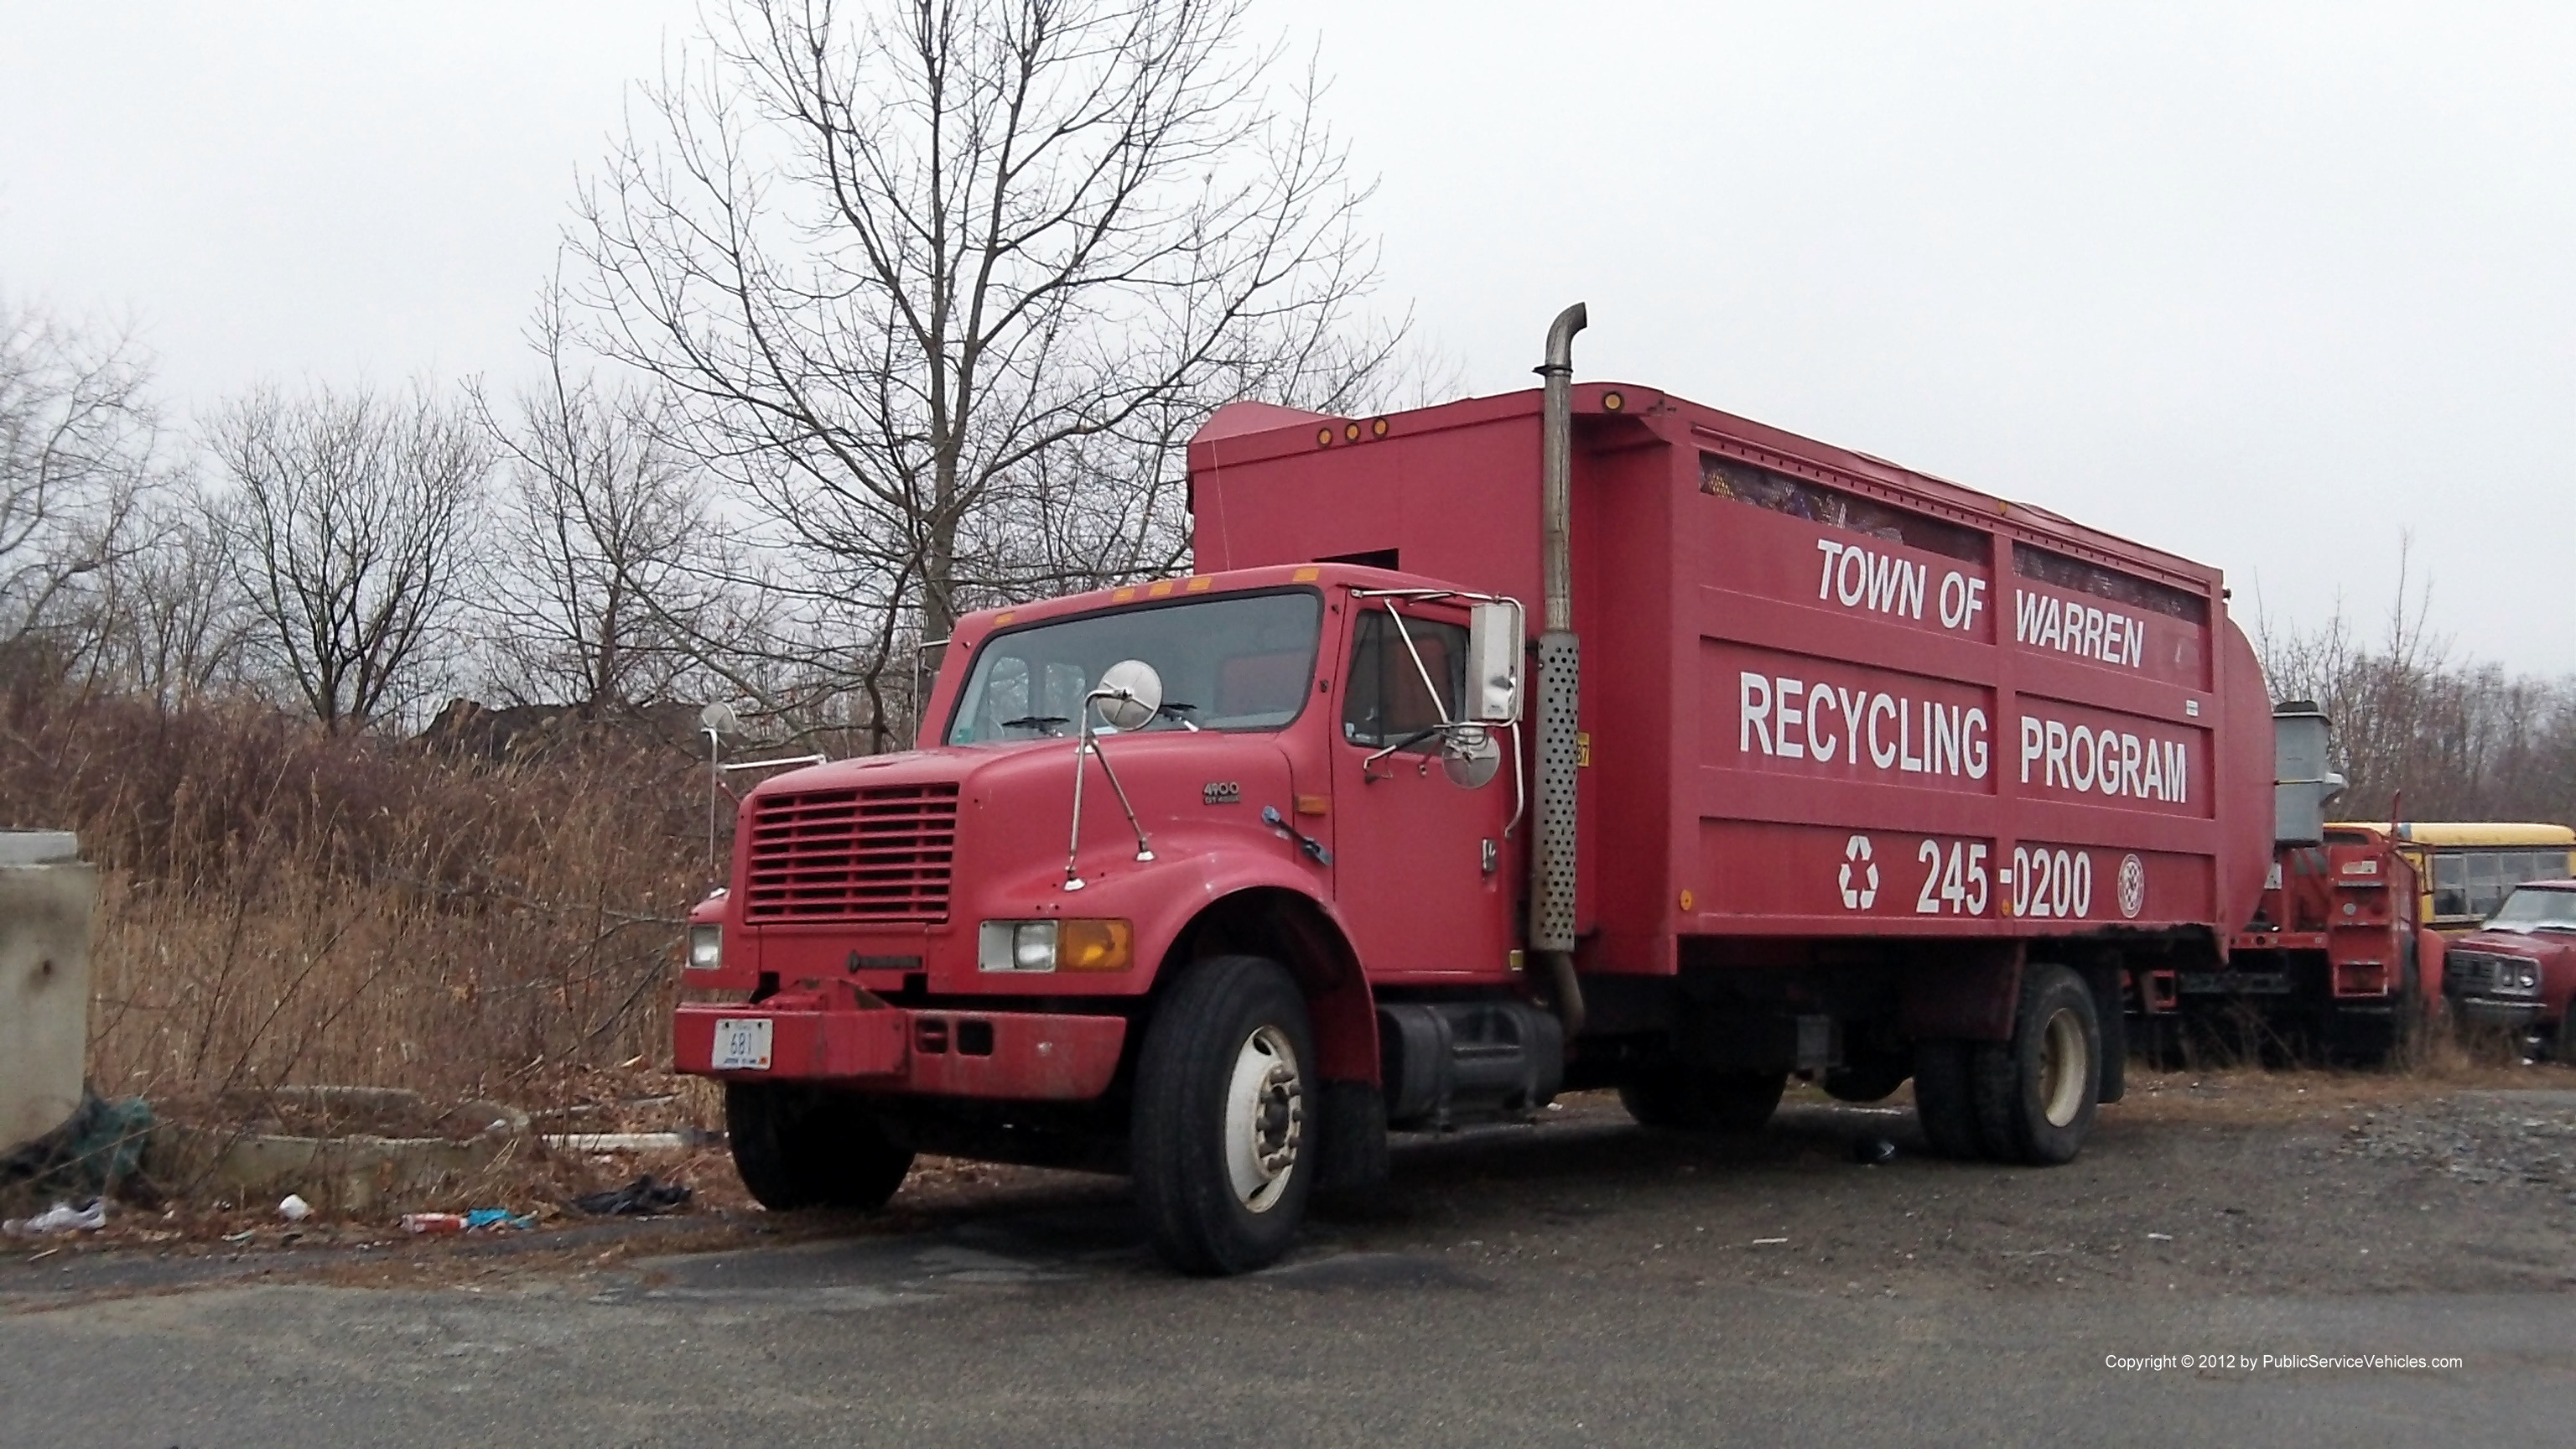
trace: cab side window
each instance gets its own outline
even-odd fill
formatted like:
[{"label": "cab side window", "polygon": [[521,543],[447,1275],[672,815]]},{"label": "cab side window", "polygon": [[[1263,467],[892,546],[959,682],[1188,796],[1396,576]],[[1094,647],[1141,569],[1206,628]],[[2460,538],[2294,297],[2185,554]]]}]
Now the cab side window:
[{"label": "cab side window", "polygon": [[[1350,673],[1343,696],[1342,728],[1346,742],[1375,750],[1442,725],[1444,703],[1449,721],[1464,717],[1467,635],[1465,627],[1406,615],[1401,636],[1385,610],[1370,610],[1360,616],[1355,634]],[[1414,742],[1411,748],[1427,751],[1438,747],[1436,734]],[[1445,697],[1437,702],[1424,683],[1425,672]]]}]

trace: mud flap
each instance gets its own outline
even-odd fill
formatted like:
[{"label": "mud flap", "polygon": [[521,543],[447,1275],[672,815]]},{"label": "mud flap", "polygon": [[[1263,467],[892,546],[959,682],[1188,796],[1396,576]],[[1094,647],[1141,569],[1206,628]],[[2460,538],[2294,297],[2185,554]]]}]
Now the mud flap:
[{"label": "mud flap", "polygon": [[1376,1085],[1364,1082],[1327,1082],[1322,1093],[1322,1149],[1316,1181],[1316,1190],[1348,1196],[1366,1196],[1383,1187],[1389,1178],[1388,1136],[1383,1095]]},{"label": "mud flap", "polygon": [[2087,974],[2087,987],[2093,991],[2098,1024],[2101,1060],[2096,1101],[2103,1104],[2119,1103],[2125,1094],[2125,1070],[2128,1057],[2125,973],[2117,968]]}]

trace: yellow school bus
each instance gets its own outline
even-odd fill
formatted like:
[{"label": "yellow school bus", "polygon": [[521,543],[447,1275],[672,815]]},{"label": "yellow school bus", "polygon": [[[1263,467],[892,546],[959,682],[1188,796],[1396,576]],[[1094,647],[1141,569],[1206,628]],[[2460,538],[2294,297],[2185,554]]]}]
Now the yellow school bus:
[{"label": "yellow school bus", "polygon": [[2388,842],[2411,865],[2420,889],[2417,921],[2449,936],[2476,929],[2524,881],[2566,879],[2576,875],[2576,829],[2553,824],[2474,822],[2345,823],[2329,823],[2326,838],[2335,843]]}]

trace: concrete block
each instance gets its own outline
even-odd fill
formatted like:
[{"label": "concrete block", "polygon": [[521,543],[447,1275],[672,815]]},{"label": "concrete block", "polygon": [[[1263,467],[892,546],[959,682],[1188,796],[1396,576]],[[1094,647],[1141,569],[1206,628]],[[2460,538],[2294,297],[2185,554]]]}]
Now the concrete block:
[{"label": "concrete block", "polygon": [[0,831],[0,1154],[61,1125],[78,1106],[84,1087],[90,986],[88,953],[97,882],[94,868],[78,860],[75,836],[60,831]]},{"label": "concrete block", "polygon": [[401,1206],[455,1206],[453,1196],[499,1166],[507,1156],[529,1150],[529,1117],[518,1108],[479,1099],[460,1103],[448,1117],[462,1126],[480,1127],[453,1137],[394,1135],[367,1130],[372,1115],[417,1122],[423,1098],[408,1090],[364,1087],[277,1087],[264,1096],[327,1113],[346,1125],[326,1136],[167,1124],[159,1133],[146,1171],[165,1188],[185,1195],[252,1205],[270,1204],[291,1191],[326,1209],[365,1215]]}]

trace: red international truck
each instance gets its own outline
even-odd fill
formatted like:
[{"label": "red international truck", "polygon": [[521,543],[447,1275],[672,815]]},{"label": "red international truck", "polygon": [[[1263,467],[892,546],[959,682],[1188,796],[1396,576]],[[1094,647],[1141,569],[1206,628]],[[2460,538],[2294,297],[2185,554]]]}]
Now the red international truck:
[{"label": "red international truck", "polygon": [[971,615],[957,627],[925,706],[923,748],[782,773],[742,800],[729,886],[696,910],[675,1039],[680,1067],[725,1079],[734,1153],[747,1185],[769,1206],[881,1204],[919,1151],[1129,1171],[1155,1248],[1187,1272],[1246,1271],[1288,1245],[1312,1189],[1379,1178],[1388,1132],[1527,1113],[1564,1089],[1613,1086],[1642,1123],[1698,1131],[1758,1127],[1796,1072],[1851,1100],[1881,1099],[1911,1079],[1924,1134],[1945,1155],[2064,1163],[2121,1087],[2124,1007],[2169,973],[2219,970],[2264,893],[2274,845],[2274,731],[2263,679],[2215,570],[1912,471],[1633,385],[1571,382],[1572,308],[1551,329],[1542,390],[1354,420],[1241,403],[1219,411],[1189,447],[1196,573]]}]

